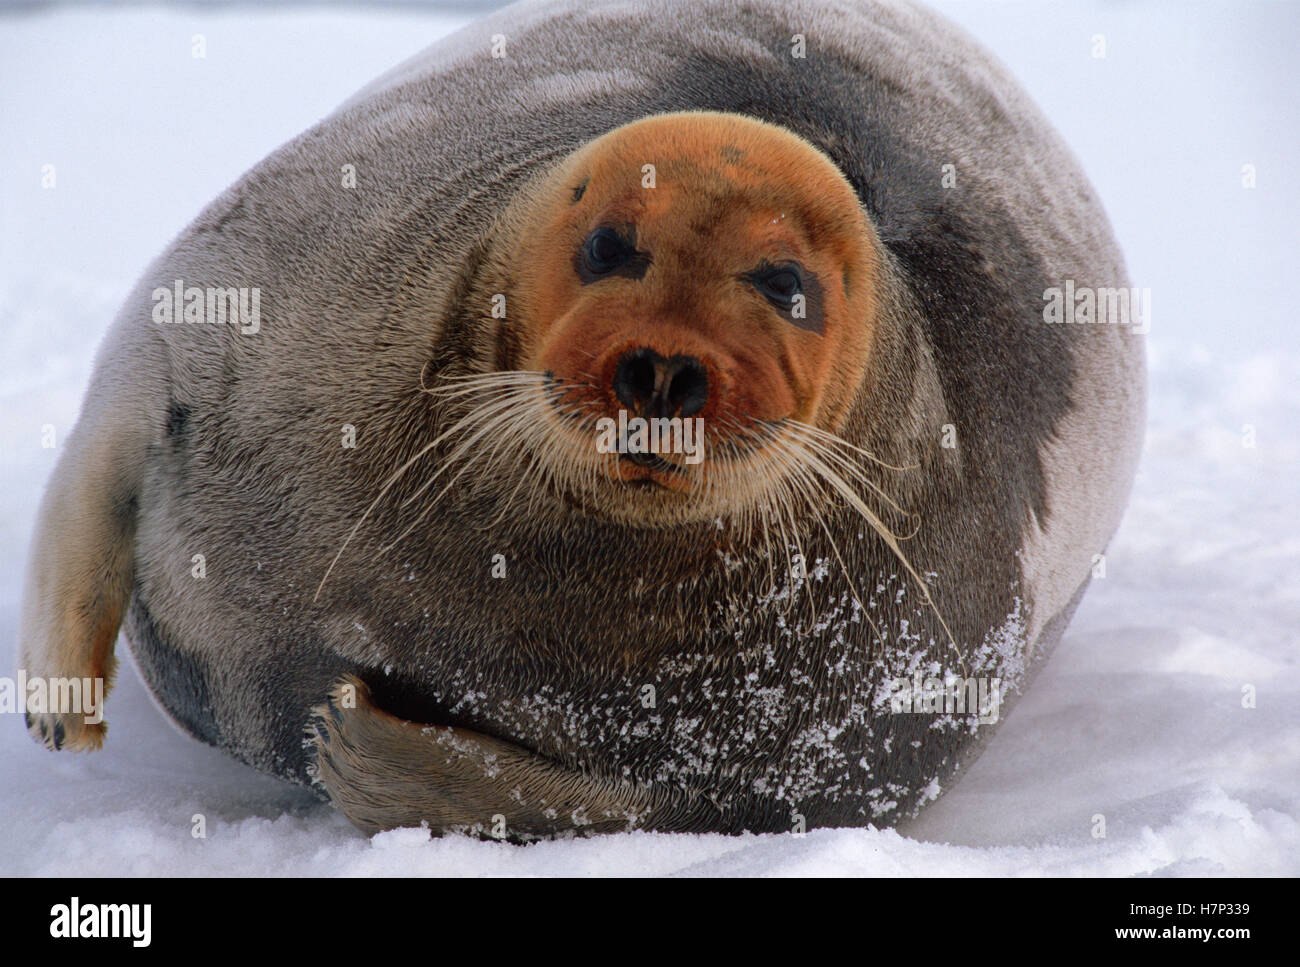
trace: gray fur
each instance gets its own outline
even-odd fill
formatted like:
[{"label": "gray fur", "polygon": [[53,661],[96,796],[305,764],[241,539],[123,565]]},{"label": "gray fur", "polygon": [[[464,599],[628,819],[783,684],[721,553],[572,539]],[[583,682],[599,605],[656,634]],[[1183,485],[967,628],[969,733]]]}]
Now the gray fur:
[{"label": "gray fur", "polygon": [[[482,369],[496,335],[481,298],[497,283],[481,274],[501,213],[529,179],[593,137],[646,114],[697,108],[748,114],[789,128],[825,152],[852,182],[890,257],[886,323],[846,437],[887,459],[921,466],[907,477],[880,479],[921,521],[906,549],[959,640],[969,672],[1023,685],[1032,657],[1053,645],[1122,513],[1142,432],[1142,340],[1115,326],[1047,326],[1042,292],[1053,285],[1126,286],[1124,265],[1100,206],[1068,151],[1004,71],[945,21],[908,3],[638,0],[634,3],[539,3],[508,8],[434,45],[266,159],[214,202],[149,270],[122,310],[101,354],[81,420],[42,513],[24,626],[25,662],[56,654],[45,575],[86,568],[71,520],[103,525],[129,505],[134,582],[126,630],[140,667],[161,702],[189,732],[272,774],[307,782],[318,743],[362,749],[374,723],[323,730],[305,747],[302,731],[339,678],[354,674],[387,712],[509,744],[523,789],[541,775],[568,774],[571,783],[519,826],[528,834],[562,831],[576,800],[657,829],[784,830],[796,813],[812,825],[895,824],[935,796],[987,732],[960,718],[891,714],[880,702],[886,678],[956,667],[944,635],[889,551],[846,511],[832,521],[884,641],[853,611],[837,564],[802,590],[793,609],[760,598],[768,566],[754,547],[726,546],[740,570],[725,568],[707,524],[666,533],[618,527],[553,506],[485,528],[485,508],[457,495],[391,553],[379,552],[412,519],[399,503],[438,463],[438,453],[363,526],[319,598],[312,596],[333,555],[390,472],[435,436],[447,417],[419,382]],[[367,829],[426,817],[436,827],[491,825],[491,813],[516,808],[476,789],[457,809],[444,804],[465,778],[429,754],[427,807],[383,807],[383,788],[356,791],[383,741],[328,770],[336,800]],[[151,291],[179,279],[196,286],[257,286],[261,291],[261,332],[151,322]],[[107,431],[117,440],[111,460],[87,468],[89,439]],[[418,740],[374,774],[421,756]],[[491,578],[492,555],[506,555],[509,579]],[[807,37],[807,58],[790,58],[791,35]],[[946,423],[956,426],[957,451],[939,446]],[[956,165],[958,187],[943,189],[941,165]],[[192,555],[206,555],[207,578],[191,578]],[[507,57],[490,57],[492,35],[506,35]],[[340,446],[343,425],[357,427],[358,448]],[[342,166],[355,165],[356,188],[339,187]],[[59,483],[93,473],[98,489]],[[832,560],[815,531],[812,557]],[[74,534],[47,550],[55,526]],[[655,708],[638,700],[654,684]]]}]

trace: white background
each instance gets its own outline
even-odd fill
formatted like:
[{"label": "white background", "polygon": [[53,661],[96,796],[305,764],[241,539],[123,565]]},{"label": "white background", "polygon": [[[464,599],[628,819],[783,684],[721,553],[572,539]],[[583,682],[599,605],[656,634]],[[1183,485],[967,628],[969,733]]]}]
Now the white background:
[{"label": "white background", "polygon": [[[1009,66],[1070,142],[1102,195],[1127,255],[1134,285],[1152,289],[1151,410],[1147,446],[1134,497],[1106,565],[1053,658],[975,766],[908,831],[816,831],[802,838],[630,835],[519,848],[399,831],[368,839],[302,791],[262,776],[172,731],[126,661],[109,704],[110,738],[102,754],[47,754],[25,738],[20,716],[0,714],[0,873],[353,874],[367,873],[1050,874],[1157,875],[1300,873],[1300,688],[1296,667],[1300,626],[1300,347],[1292,311],[1299,236],[1300,6],[1287,3],[944,3],[937,5],[978,37]],[[41,448],[41,426],[52,423],[61,442],[75,417],[97,343],[134,278],[203,205],[273,148],[319,119],[366,82],[466,19],[412,8],[184,8],[0,13],[0,669],[12,676],[21,577],[37,499],[58,451]],[[207,839],[190,837],[193,815],[207,817]],[[207,59],[191,58],[193,34],[206,36]],[[40,187],[44,164],[56,165],[57,188]],[[1242,165],[1256,165],[1257,188],[1242,188]],[[1259,707],[1242,709],[1242,686],[1255,686]],[[1091,836],[1095,814],[1105,815],[1107,837]],[[1096,34],[1105,35],[1107,57],[1091,57]]]}]

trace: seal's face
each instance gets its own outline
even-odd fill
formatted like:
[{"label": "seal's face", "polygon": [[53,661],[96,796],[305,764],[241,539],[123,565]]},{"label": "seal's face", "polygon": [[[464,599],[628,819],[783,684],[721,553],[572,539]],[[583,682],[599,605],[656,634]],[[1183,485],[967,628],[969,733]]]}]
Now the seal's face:
[{"label": "seal's face", "polygon": [[517,236],[508,322],[515,344],[514,369],[544,374],[548,409],[539,431],[548,437],[546,460],[560,459],[565,479],[583,481],[581,507],[643,524],[714,516],[762,498],[760,484],[782,473],[782,435],[795,426],[834,433],[843,422],[866,369],[876,315],[877,264],[874,234],[850,185],[825,155],[784,129],[733,114],[687,113],[653,116],[613,131],[574,153],[546,183]]}]

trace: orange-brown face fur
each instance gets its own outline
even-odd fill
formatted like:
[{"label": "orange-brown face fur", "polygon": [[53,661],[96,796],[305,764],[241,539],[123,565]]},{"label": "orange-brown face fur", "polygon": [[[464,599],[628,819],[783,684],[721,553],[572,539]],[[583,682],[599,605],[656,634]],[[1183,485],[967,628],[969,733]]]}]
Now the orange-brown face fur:
[{"label": "orange-brown face fur", "polygon": [[[703,494],[715,460],[763,461],[763,446],[742,453],[727,449],[726,441],[755,443],[757,425],[793,419],[834,433],[840,429],[866,370],[876,318],[879,269],[875,235],[849,183],[825,156],[787,130],[735,115],[693,112],[649,117],[610,132],[572,154],[530,199],[508,258],[512,277],[509,317],[515,368],[548,374],[561,407],[583,412],[587,427],[600,416],[638,415],[614,390],[619,361],[635,349],[649,350],[663,358],[693,357],[706,373],[707,395],[696,415],[704,421],[706,459],[693,467],[670,455],[671,472],[613,458],[601,462],[609,484],[650,482],[685,499]],[[635,253],[618,271],[594,276],[582,250],[592,232],[604,226],[628,242]],[[779,270],[794,265],[804,300],[802,318],[760,291],[754,274]],[[647,187],[647,165],[653,165],[653,187]]]}]

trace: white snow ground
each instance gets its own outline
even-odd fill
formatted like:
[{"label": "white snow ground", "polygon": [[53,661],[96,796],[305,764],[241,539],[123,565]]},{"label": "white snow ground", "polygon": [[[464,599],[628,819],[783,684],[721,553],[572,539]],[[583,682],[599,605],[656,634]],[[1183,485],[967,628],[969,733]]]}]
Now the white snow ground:
[{"label": "white snow ground", "polygon": [[[1300,7],[1290,4],[1115,4],[1097,1],[1051,7],[1022,3],[940,3],[1005,60],[1075,147],[1109,207],[1137,285],[1153,289],[1150,432],[1133,501],[1107,563],[1056,653],[979,761],[905,836],[887,830],[815,831],[802,838],[628,835],[517,848],[399,830],[368,839],[310,797],[177,734],[156,710],[128,663],[109,702],[110,741],[97,756],[50,755],[27,740],[19,715],[0,717],[0,874],[591,874],[1188,875],[1300,873],[1300,524],[1300,352],[1290,311],[1299,224]],[[52,423],[61,442],[75,416],[97,343],[132,281],[175,232],[242,171],[377,75],[450,29],[464,16],[415,11],[184,9],[0,14],[0,507],[0,675],[12,675],[22,570],[37,499],[58,451],[41,447],[42,426]],[[192,35],[206,35],[207,59],[190,57]],[[1242,188],[1242,165],[1256,165],[1257,188]],[[44,164],[56,165],[57,187],[40,187]],[[207,839],[190,836],[196,813],[207,817]],[[1093,815],[1105,815],[1106,838],[1092,838]],[[1243,686],[1255,686],[1257,708],[1242,708]],[[1091,57],[1096,34],[1106,36],[1107,57]]]}]

